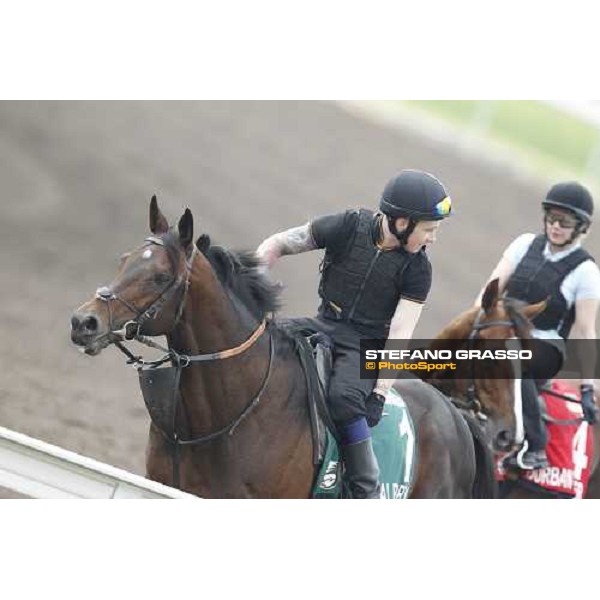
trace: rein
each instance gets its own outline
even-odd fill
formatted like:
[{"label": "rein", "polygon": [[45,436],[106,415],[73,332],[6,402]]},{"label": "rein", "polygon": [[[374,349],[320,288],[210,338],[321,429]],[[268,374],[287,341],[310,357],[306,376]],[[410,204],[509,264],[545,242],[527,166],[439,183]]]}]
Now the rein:
[{"label": "rein", "polygon": [[[246,419],[259,403],[270,379],[272,369],[275,346],[273,336],[269,330],[269,360],[267,370],[259,390],[237,417],[226,425],[216,431],[190,439],[181,439],[173,422],[173,435],[169,436],[153,419],[154,425],[167,441],[171,444],[173,449],[172,460],[173,486],[180,489],[180,468],[181,446],[198,446],[212,441],[226,434],[231,437],[242,421]],[[182,368],[188,367],[194,362],[205,362],[224,359],[240,354],[252,345],[264,331],[266,326],[264,319],[260,326],[247,341],[234,349],[213,353],[189,356],[176,353],[172,351],[176,364],[176,372],[174,380],[174,387],[172,396],[176,399],[173,415],[174,422],[177,414],[177,407],[183,396],[178,392]],[[186,362],[180,362],[178,358],[184,358]]]},{"label": "rein", "polygon": [[[544,410],[542,414],[543,418],[548,422],[560,425],[572,425],[581,423],[584,420],[583,417],[575,417],[571,419],[557,419],[551,416]],[[564,401],[581,405],[581,401],[568,395],[557,392],[551,389],[549,385],[545,385],[542,389],[543,392]]]},{"label": "rein", "polygon": [[[477,397],[475,381],[474,362],[471,358],[470,365],[470,372],[469,383],[466,393],[467,398],[465,402],[455,398],[452,399],[453,404],[458,408],[462,410],[473,411],[476,417],[482,422],[486,421],[487,417],[482,411],[482,407],[481,403]],[[473,349],[475,340],[479,339],[479,334],[482,330],[497,326],[515,327],[515,323],[511,320],[497,320],[481,323],[480,320],[484,311],[480,310],[475,321],[468,339],[469,345],[469,350]]]}]

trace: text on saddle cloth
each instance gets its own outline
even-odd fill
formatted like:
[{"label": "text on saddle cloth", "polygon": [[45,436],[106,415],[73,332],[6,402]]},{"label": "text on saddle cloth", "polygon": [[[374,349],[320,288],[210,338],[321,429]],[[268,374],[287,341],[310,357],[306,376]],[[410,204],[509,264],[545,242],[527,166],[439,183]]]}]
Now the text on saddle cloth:
[{"label": "text on saddle cloth", "polygon": [[[536,485],[552,492],[558,492],[577,498],[585,497],[587,489],[593,456],[593,428],[586,422],[581,420],[582,412],[580,404],[566,401],[542,390],[541,397],[544,405],[548,436],[547,453],[549,466],[541,469],[520,472],[519,477],[525,481]],[[549,387],[552,392],[580,399],[579,392],[566,381],[554,380]],[[500,480],[505,479],[505,473],[499,465],[497,475]]]},{"label": "text on saddle cloth", "polygon": [[[407,499],[414,481],[417,454],[416,437],[414,424],[407,407],[398,393],[392,388],[387,397],[383,417],[379,424],[371,430],[373,437],[373,446],[379,463],[382,499]],[[328,443],[323,463],[313,489],[313,498],[328,499],[340,498],[342,494],[342,471],[338,446],[332,436],[328,436]]]}]

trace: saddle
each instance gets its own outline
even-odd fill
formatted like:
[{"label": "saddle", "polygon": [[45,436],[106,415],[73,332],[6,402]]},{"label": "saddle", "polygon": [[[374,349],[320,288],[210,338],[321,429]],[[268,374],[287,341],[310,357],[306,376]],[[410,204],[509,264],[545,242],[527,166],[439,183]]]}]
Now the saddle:
[{"label": "saddle", "polygon": [[[333,344],[329,336],[321,332],[304,334],[302,330],[292,329],[291,333],[294,339],[306,378],[313,436],[313,461],[316,466],[320,466],[313,488],[312,497],[319,499],[332,499],[351,496],[343,480],[342,462],[339,450],[339,437],[327,405],[327,395],[333,363],[332,352]],[[402,499],[407,497],[412,486],[414,476],[416,452],[416,434],[411,416],[401,397],[392,389],[387,399],[384,417],[372,431],[374,449],[378,459],[381,473],[381,498]]]},{"label": "saddle", "polygon": [[307,334],[301,330],[291,329],[286,327],[286,331],[293,339],[305,376],[308,394],[308,403],[313,441],[313,464],[318,465],[322,464],[327,443],[327,430],[336,440],[340,439],[327,404],[327,396],[333,363],[332,351],[333,343],[329,336],[321,332]]}]

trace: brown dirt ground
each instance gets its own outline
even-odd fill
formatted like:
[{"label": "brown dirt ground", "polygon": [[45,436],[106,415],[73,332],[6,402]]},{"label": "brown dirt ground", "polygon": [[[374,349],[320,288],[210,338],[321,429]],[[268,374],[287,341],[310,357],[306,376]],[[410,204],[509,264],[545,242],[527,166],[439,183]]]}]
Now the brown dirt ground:
[{"label": "brown dirt ground", "polygon": [[[427,338],[471,303],[505,245],[519,232],[537,230],[543,185],[532,183],[496,163],[468,158],[453,147],[411,132],[386,128],[348,113],[332,103],[305,102],[1,102],[0,107],[0,179],[2,186],[0,225],[2,292],[0,319],[2,382],[0,386],[0,424],[143,475],[145,438],[149,422],[133,370],[125,366],[122,355],[111,348],[96,358],[83,357],[69,342],[69,313],[114,275],[119,254],[139,244],[147,232],[148,198],[156,192],[165,214],[176,220],[187,205],[194,213],[197,233],[208,232],[215,242],[234,248],[253,248],[269,233],[306,222],[310,217],[354,206],[374,206],[387,178],[403,167],[430,170],[449,186],[457,215],[445,224],[431,253],[434,269],[434,286],[416,335]],[[283,260],[275,275],[286,283],[284,313],[291,315],[313,314],[315,308],[318,258],[315,253]],[[587,246],[598,255],[599,240],[591,238]]]}]

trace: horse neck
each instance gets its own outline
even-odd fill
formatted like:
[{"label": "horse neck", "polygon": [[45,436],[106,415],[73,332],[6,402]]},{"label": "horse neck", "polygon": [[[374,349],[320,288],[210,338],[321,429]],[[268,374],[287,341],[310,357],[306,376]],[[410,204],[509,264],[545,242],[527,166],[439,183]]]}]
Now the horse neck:
[{"label": "horse neck", "polygon": [[[198,258],[194,261],[184,309],[179,323],[168,337],[170,346],[180,353],[191,355],[207,354],[235,348],[248,339],[257,326],[256,321],[251,318],[248,311],[226,290],[206,261]],[[190,434],[206,433],[222,427],[233,419],[243,408],[243,404],[248,402],[247,393],[236,394],[241,382],[249,381],[248,387],[254,388],[257,375],[262,376],[264,369],[262,364],[268,356],[268,348],[261,339],[241,355],[227,359],[218,359],[206,363],[194,364],[182,370],[181,391]],[[256,346],[265,347],[264,352],[253,352]]]},{"label": "horse neck", "polygon": [[180,322],[173,331],[170,338],[174,343],[185,347],[176,349],[191,354],[211,353],[236,346],[247,337],[246,333],[252,330],[253,326],[245,316],[244,311],[239,309],[233,297],[221,283],[207,262],[201,260],[197,257],[193,264],[184,308]]}]

